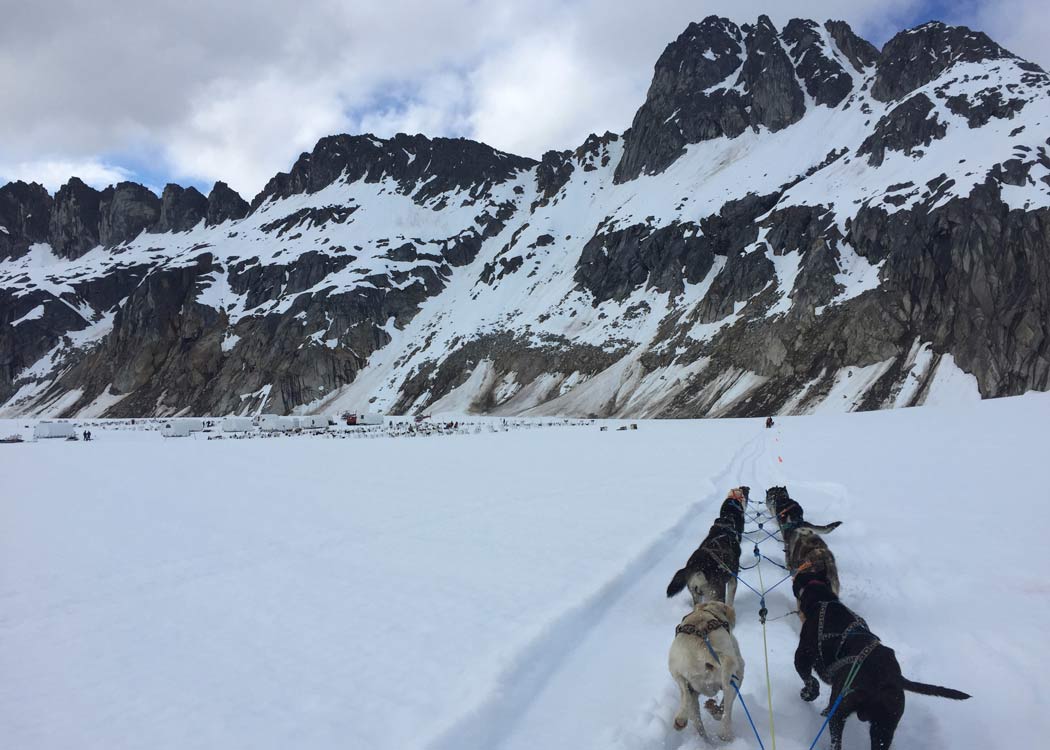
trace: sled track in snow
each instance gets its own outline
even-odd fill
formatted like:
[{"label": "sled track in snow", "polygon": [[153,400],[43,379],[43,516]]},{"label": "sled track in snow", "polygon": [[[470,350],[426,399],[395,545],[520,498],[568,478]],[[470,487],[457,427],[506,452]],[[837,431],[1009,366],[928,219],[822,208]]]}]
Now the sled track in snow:
[{"label": "sled track in snow", "polygon": [[[543,632],[520,651],[492,688],[491,697],[458,719],[424,746],[429,750],[489,750],[507,745],[538,696],[571,654],[577,652],[617,605],[627,598],[641,580],[653,575],[663,578],[670,557],[677,561],[679,546],[705,530],[724,498],[726,489],[746,481],[754,476],[765,446],[765,435],[760,433],[742,445],[723,472],[708,480],[713,484],[712,491],[701,500],[691,504],[672,526],[629,563],[619,575],[606,583],[581,604],[567,611],[544,628]],[[654,592],[662,599],[664,595],[662,587]],[[669,572],[681,565],[679,560]],[[675,622],[668,622],[672,631]]]}]

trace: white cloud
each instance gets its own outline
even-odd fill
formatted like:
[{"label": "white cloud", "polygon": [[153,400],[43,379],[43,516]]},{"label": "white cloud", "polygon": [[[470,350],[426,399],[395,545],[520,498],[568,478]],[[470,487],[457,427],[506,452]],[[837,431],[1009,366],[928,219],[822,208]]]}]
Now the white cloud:
[{"label": "white cloud", "polygon": [[1046,42],[1050,37],[1050,8],[1045,0],[1001,0],[991,4],[982,3],[978,5],[972,4],[972,18],[963,17],[959,22],[966,22],[973,28],[986,33],[997,42],[1019,56],[1040,64],[1045,69],[1050,68],[1050,53]]},{"label": "white cloud", "polygon": [[35,161],[21,162],[13,164],[0,164],[0,182],[21,180],[27,182],[38,182],[52,193],[68,181],[71,175],[76,175],[89,185],[99,189],[131,178],[131,173],[126,169],[94,159],[51,159],[45,158]]},{"label": "white cloud", "polygon": [[[126,176],[102,154],[151,154],[151,177],[196,182],[227,181],[248,198],[322,136],[337,132],[414,133],[474,137],[506,150],[536,156],[549,148],[574,148],[590,133],[625,129],[643,99],[657,56],[690,22],[716,12],[743,23],[768,10],[778,24],[794,16],[846,19],[862,35],[878,43],[922,13],[923,0],[808,0],[787,4],[753,0],[665,0],[643,7],[627,0],[536,0],[530,3],[492,3],[475,0],[391,0],[347,3],[342,0],[262,0],[216,3],[205,0],[94,0],[52,0],[46,3],[8,3],[0,30],[0,79],[4,92],[4,117],[0,119],[0,164],[12,165],[1,176],[20,176],[55,184],[65,181],[55,170],[65,168],[97,183]],[[960,0],[951,20],[982,28],[1007,47],[1043,63],[1049,21],[1042,0]]]},{"label": "white cloud", "polygon": [[[222,179],[250,199],[278,170],[287,170],[297,153],[311,149],[319,138],[346,128],[347,122],[339,102],[320,84],[299,84],[280,75],[272,75],[249,83],[218,81],[190,101],[189,114],[176,128],[166,129],[164,152],[177,177],[197,180],[207,183]],[[278,163],[272,154],[280,154],[282,158]]]}]

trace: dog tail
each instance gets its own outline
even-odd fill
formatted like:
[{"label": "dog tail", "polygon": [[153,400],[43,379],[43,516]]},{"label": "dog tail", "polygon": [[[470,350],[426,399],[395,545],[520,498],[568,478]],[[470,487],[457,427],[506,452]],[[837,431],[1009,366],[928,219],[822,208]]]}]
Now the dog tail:
[{"label": "dog tail", "polygon": [[963,700],[971,698],[969,694],[949,688],[912,681],[906,678],[902,677],[900,683],[902,688],[910,692],[931,696],[946,698],[956,700]]},{"label": "dog tail", "polygon": [[811,529],[817,533],[822,534],[828,533],[839,527],[842,523],[840,520],[826,525],[815,525],[807,521],[803,521],[800,525],[801,527]]},{"label": "dog tail", "polygon": [[686,567],[677,571],[673,577],[667,588],[667,597],[669,598],[674,596],[685,589],[690,576],[690,572]]}]

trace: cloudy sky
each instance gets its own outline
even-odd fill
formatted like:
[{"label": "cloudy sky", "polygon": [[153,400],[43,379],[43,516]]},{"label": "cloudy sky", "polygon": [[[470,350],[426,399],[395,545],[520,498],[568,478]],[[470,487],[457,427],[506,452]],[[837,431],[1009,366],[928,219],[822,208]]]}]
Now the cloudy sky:
[{"label": "cloudy sky", "polygon": [[528,0],[254,0],[218,2],[211,0],[0,0],[0,183],[15,179],[39,181],[53,191],[73,173],[98,187],[129,178],[159,189],[169,180],[208,189],[215,180],[225,180],[248,198],[324,135],[340,132],[391,135],[399,131],[474,138],[511,152],[537,157],[549,148],[574,148],[591,132],[624,131],[644,96],[656,57],[690,22],[714,13],[747,23],[764,11],[780,25],[793,16],[847,19],[858,33],[880,46],[896,31],[934,18],[983,30],[1011,50],[1050,69],[1050,19],[1045,0],[733,0]]}]

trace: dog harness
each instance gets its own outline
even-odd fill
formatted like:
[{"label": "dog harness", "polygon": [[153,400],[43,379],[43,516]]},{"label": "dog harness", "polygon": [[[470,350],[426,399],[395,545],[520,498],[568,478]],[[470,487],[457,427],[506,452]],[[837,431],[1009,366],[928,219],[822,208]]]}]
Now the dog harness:
[{"label": "dog harness", "polygon": [[695,625],[683,623],[676,626],[675,635],[682,634],[692,635],[702,638],[706,640],[708,635],[720,628],[724,628],[727,632],[731,632],[729,623],[714,616],[705,626],[699,628]]},{"label": "dog harness", "polygon": [[[817,647],[818,671],[826,671],[829,675],[833,675],[845,668],[853,666],[858,670],[861,664],[881,642],[870,630],[865,620],[842,605],[845,610],[853,617],[853,621],[840,632],[836,633],[824,633],[825,613],[831,601],[823,601],[821,605],[818,618]],[[861,650],[855,654],[841,655],[847,640],[850,636],[867,637],[869,640]],[[839,641],[830,665],[825,662],[823,650],[824,642],[837,639]]]},{"label": "dog harness", "polygon": [[778,518],[782,519],[792,511],[795,509],[802,510],[802,509],[798,502],[788,497],[788,502],[777,514]]}]

